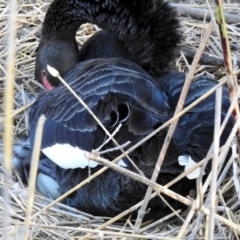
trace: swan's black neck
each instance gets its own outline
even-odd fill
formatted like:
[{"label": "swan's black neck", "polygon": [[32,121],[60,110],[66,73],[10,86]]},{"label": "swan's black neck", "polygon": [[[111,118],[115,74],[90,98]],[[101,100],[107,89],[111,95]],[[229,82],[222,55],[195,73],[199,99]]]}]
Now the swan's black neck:
[{"label": "swan's black neck", "polygon": [[174,58],[177,45],[181,40],[180,27],[175,10],[166,2],[162,0],[99,0],[55,0],[51,5],[46,15],[42,32],[42,38],[46,40],[54,38],[61,39],[65,39],[74,38],[77,30],[80,25],[88,22],[96,24],[104,30],[112,33],[121,41],[122,41],[128,50],[129,54],[128,58],[141,66],[151,74],[162,72],[168,68],[170,63]]},{"label": "swan's black neck", "polygon": [[57,0],[58,1],[53,1],[48,10],[45,17],[42,30],[42,40],[46,41],[54,39],[66,39],[75,38],[76,31],[77,31],[80,25],[84,23],[83,19],[80,19],[74,12],[75,7],[74,6],[73,1]]}]

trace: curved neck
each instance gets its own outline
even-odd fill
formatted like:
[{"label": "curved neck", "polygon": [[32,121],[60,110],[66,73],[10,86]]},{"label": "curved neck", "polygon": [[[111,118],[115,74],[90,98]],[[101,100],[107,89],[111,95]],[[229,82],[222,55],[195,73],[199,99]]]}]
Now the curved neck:
[{"label": "curved neck", "polygon": [[64,0],[55,0],[57,1],[53,1],[48,10],[45,16],[42,29],[42,36],[41,36],[44,41],[46,40],[53,39],[60,39],[64,40],[71,41],[76,38],[75,37],[76,33],[78,29],[81,24],[85,23],[85,21],[81,20],[80,19],[76,14],[77,13],[73,11],[75,8],[72,2]]},{"label": "curved neck", "polygon": [[43,37],[48,38],[54,37],[58,38],[67,39],[75,37],[76,31],[81,24],[89,22],[97,25],[106,31],[110,32],[116,36],[119,41],[122,41],[128,51],[127,58],[133,61],[141,66],[151,74],[155,74],[165,71],[169,67],[169,63],[175,58],[175,52],[177,45],[181,40],[180,25],[175,11],[168,3],[163,0],[101,0],[73,0],[69,1],[63,0],[55,0],[51,5],[46,15],[42,31]]}]

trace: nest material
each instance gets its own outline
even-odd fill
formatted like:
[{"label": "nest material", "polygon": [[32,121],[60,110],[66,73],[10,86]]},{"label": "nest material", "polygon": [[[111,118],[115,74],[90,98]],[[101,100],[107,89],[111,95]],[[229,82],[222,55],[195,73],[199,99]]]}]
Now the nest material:
[{"label": "nest material", "polygon": [[[43,87],[36,82],[34,78],[35,57],[39,41],[41,27],[47,7],[51,1],[47,0],[21,0],[17,7],[17,14],[15,46],[8,46],[9,21],[8,23],[9,7],[8,2],[0,4],[0,63],[0,159],[3,151],[3,138],[4,108],[3,102],[4,92],[4,83],[6,79],[7,55],[9,47],[15,48],[16,52],[15,67],[15,75],[14,108],[13,112],[14,120],[12,131],[14,142],[17,142],[16,134],[27,134],[28,122],[27,112],[32,102],[44,91]],[[100,231],[96,229],[109,219],[92,216],[59,203],[44,211],[31,219],[30,228],[30,239],[77,239],[87,233],[92,233],[92,239],[118,239],[126,237],[133,232],[134,221],[130,219],[122,219],[109,225]],[[144,222],[140,230],[141,237],[137,235],[130,235],[134,238],[163,239],[174,239],[184,229],[184,236],[193,239],[202,239],[208,231],[209,218],[203,213],[193,214],[187,227],[184,220],[188,212],[180,214],[182,219],[172,214],[154,223]],[[27,188],[22,183],[16,172],[13,170],[13,176],[9,184],[10,188],[9,215],[8,224],[4,226],[1,220],[1,233],[4,228],[13,239],[21,239],[25,231],[26,210],[28,205]],[[234,161],[227,176],[218,190],[216,205],[217,213],[235,224],[239,224],[240,219],[239,210],[240,198],[238,162]],[[187,16],[181,18],[185,41],[182,45],[196,51],[210,22],[197,20]],[[208,74],[220,81],[226,77],[224,66],[217,65],[209,63],[202,63],[197,66],[196,75]],[[214,233],[215,239],[239,239],[239,232],[234,230],[231,224],[226,225],[216,219]],[[230,44],[234,54],[239,60],[240,54],[240,26],[236,24],[228,25]],[[214,58],[222,58],[221,47],[217,31],[213,31],[205,50]],[[93,34],[99,29],[95,26],[90,24],[84,24],[77,33],[77,40],[80,46]],[[190,56],[186,56],[183,50],[176,62],[179,71],[189,72],[192,60]],[[36,193],[32,211],[32,215],[38,212],[51,201]],[[240,5],[230,4],[226,6],[226,11],[232,14],[240,13]],[[4,188],[4,168],[0,165],[0,182],[1,192]],[[1,209],[5,208],[4,197],[1,193],[0,202]],[[207,191],[204,197],[212,197]],[[195,235],[190,235],[194,231]],[[235,69],[238,74],[239,70]]]}]

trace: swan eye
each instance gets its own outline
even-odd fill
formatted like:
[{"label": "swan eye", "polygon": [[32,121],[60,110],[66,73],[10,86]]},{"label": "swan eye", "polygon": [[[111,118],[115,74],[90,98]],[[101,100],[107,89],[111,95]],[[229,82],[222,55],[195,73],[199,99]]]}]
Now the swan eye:
[{"label": "swan eye", "polygon": [[42,71],[41,72],[42,77],[46,77],[46,71],[44,70]]}]

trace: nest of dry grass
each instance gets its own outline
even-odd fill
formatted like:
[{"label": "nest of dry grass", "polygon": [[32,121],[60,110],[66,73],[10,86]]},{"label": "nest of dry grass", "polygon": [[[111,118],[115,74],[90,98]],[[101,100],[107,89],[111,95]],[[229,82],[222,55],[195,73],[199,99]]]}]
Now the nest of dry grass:
[{"label": "nest of dry grass", "polygon": [[[3,123],[8,120],[4,118],[4,83],[6,79],[7,65],[7,56],[9,48],[13,48],[17,51],[14,63],[15,80],[14,85],[14,108],[12,114],[14,121],[11,131],[15,143],[19,140],[15,137],[19,134],[27,134],[28,122],[27,111],[33,102],[45,89],[34,80],[34,68],[36,53],[39,41],[41,27],[47,7],[51,1],[48,0],[23,0],[18,3],[16,21],[16,34],[13,47],[8,44],[9,23],[8,19],[10,6],[8,2],[0,2],[0,63],[0,157],[3,150],[4,139]],[[36,193],[34,200],[31,217],[28,224],[31,239],[77,239],[88,233],[92,233],[91,239],[125,239],[133,233],[134,222],[129,218],[114,222],[115,218],[101,230],[97,229],[110,219],[97,217],[87,214],[58,203],[51,208],[43,209],[51,201]],[[190,208],[190,212],[182,213],[179,209],[180,217],[176,217],[174,213],[153,223],[149,222],[144,222],[141,227],[139,235],[131,235],[132,238],[146,239],[176,239],[177,235],[179,239],[203,239],[208,233],[208,222],[212,219],[208,218],[209,206],[205,204],[205,211],[197,212]],[[240,187],[238,166],[239,162],[237,154],[230,167],[227,175],[223,178],[220,186],[217,190],[217,200],[215,204],[218,216],[215,221],[214,230],[214,239],[239,239],[240,229],[240,213],[239,209],[240,201]],[[21,182],[16,172],[14,170],[10,182],[10,200],[6,203],[2,194],[0,198],[0,208],[4,209],[8,205],[9,219],[1,217],[0,232],[6,231],[9,237],[6,239],[21,239],[25,231],[26,217],[28,203],[28,189]],[[198,48],[209,25],[209,21],[198,20],[188,16],[182,16],[182,25],[185,37],[185,41],[182,45],[192,51],[185,51],[181,52],[176,62],[178,69],[187,72],[191,69],[192,57]],[[212,56],[205,56],[207,60],[203,58],[201,64],[198,64],[195,73],[197,75],[207,74],[222,82],[226,76],[223,64],[215,59],[222,59],[222,49],[216,29],[211,33],[205,52]],[[231,48],[236,59],[240,59],[240,24],[228,24],[228,30]],[[77,36],[77,42],[81,45],[99,28],[90,24],[86,24],[79,29]],[[240,14],[240,7],[238,3],[225,5],[226,12],[230,14]],[[5,171],[1,162],[0,171],[0,185],[2,192],[5,187]],[[207,190],[202,198],[211,200],[211,193]],[[208,7],[204,5],[193,5],[201,10]],[[239,65],[237,61],[235,71],[239,78]],[[5,220],[9,223],[4,225]],[[203,203],[206,204],[208,200]]]}]

